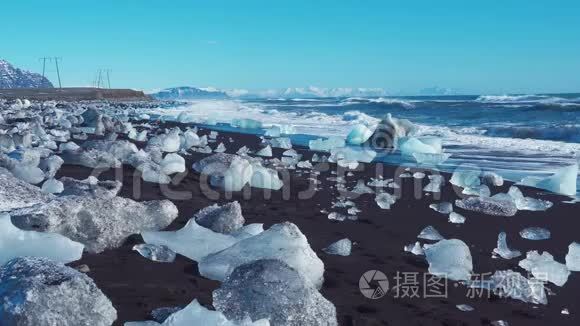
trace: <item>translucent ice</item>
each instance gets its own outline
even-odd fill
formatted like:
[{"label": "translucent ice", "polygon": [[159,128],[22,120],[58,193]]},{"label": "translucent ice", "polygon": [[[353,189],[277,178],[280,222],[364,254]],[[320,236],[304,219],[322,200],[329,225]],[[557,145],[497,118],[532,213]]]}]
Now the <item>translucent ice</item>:
[{"label": "translucent ice", "polygon": [[445,153],[421,153],[415,152],[411,154],[415,159],[418,164],[423,165],[432,165],[434,166],[439,165],[445,162],[453,154]]},{"label": "translucent ice", "polygon": [[451,212],[449,215],[448,221],[451,223],[459,224],[463,224],[465,222],[466,218],[462,215],[458,213],[454,212]]},{"label": "translucent ice", "polygon": [[396,198],[388,193],[384,192],[386,193],[380,193],[376,195],[375,200],[375,201],[380,208],[385,209],[390,209],[391,205],[395,204]]},{"label": "translucent ice", "polygon": [[450,182],[454,185],[465,188],[470,188],[479,186],[481,184],[480,175],[481,174],[479,170],[472,171],[472,170],[461,168],[457,168],[454,172],[451,177]]},{"label": "translucent ice", "polygon": [[232,273],[235,268],[241,265],[260,259],[279,259],[296,270],[318,288],[322,286],[323,281],[324,265],[311,248],[306,238],[300,231],[296,225],[286,222],[287,223],[275,224],[269,229],[258,235],[241,241],[226,249],[206,257],[199,264],[199,270],[201,275],[215,280],[223,280]]},{"label": "translucent ice", "polygon": [[369,149],[364,148],[350,147],[339,147],[335,148],[332,148],[329,150],[331,154],[329,158],[329,162],[337,162],[341,160],[345,160],[351,162],[360,162],[369,163],[373,161],[377,154],[378,153],[374,151]]},{"label": "translucent ice", "polygon": [[222,188],[228,191],[240,191],[252,178],[254,174],[253,168],[249,161],[237,155],[221,153],[218,153],[205,158],[198,162],[194,163],[193,167],[197,172],[210,177],[210,183],[214,186]]},{"label": "translucent ice", "polygon": [[409,137],[403,137],[399,139],[398,146],[399,149],[403,155],[411,156],[415,153],[437,154],[441,154],[441,144],[427,141],[423,141],[423,138]]},{"label": "translucent ice", "polygon": [[366,186],[364,180],[360,179],[362,180],[358,180],[356,185],[355,186],[351,191],[351,192],[359,194],[373,194],[374,192],[370,187]]},{"label": "translucent ice", "polygon": [[218,143],[220,144],[214,149],[214,152],[218,153],[222,153],[226,151],[227,150],[226,146],[222,143]]},{"label": "translucent ice", "polygon": [[5,263],[14,258],[23,256],[36,257],[44,257],[58,262],[69,263],[81,259],[84,247],[81,243],[75,242],[59,234],[38,232],[34,231],[26,231],[19,229],[12,224],[10,215],[4,213],[0,213],[0,266],[4,265]]},{"label": "translucent ice", "polygon": [[254,322],[246,321],[235,322],[229,320],[220,312],[210,310],[199,304],[197,300],[193,300],[187,307],[172,314],[161,324],[153,321],[133,322],[128,322],[123,325],[126,326],[192,326],[196,325],[205,326],[269,326],[269,322],[266,320],[262,320]]},{"label": "translucent ice", "polygon": [[365,125],[361,124],[356,124],[351,130],[347,136],[346,141],[348,143],[352,145],[359,145],[365,143],[371,136],[373,132]]},{"label": "translucent ice", "polygon": [[53,179],[48,179],[50,180],[45,181],[42,186],[42,191],[46,193],[57,194],[63,192],[64,188],[64,187],[63,183],[57,180]]},{"label": "translucent ice", "polygon": [[553,203],[549,201],[528,197],[524,197],[523,193],[515,186],[511,186],[509,189],[508,194],[513,200],[518,210],[543,211],[548,209],[553,206]]},{"label": "translucent ice", "polygon": [[444,237],[432,226],[426,226],[420,233],[417,237],[421,239],[423,239],[437,241],[444,239]]},{"label": "translucent ice", "polygon": [[164,174],[169,175],[177,173],[182,173],[186,171],[185,159],[178,154],[174,153],[168,153],[160,163],[161,170]]},{"label": "translucent ice", "polygon": [[517,207],[513,201],[503,200],[499,200],[494,198],[484,197],[471,197],[461,200],[456,200],[455,205],[460,208],[467,210],[473,211],[489,215],[500,216],[514,216],[517,212]]},{"label": "translucent ice", "polygon": [[580,243],[574,242],[570,244],[568,248],[568,252],[565,258],[567,268],[571,271],[576,271],[576,272],[580,271]]},{"label": "translucent ice", "polygon": [[264,157],[272,157],[272,149],[269,145],[265,147],[256,152],[256,155]]},{"label": "translucent ice", "polygon": [[565,265],[555,261],[552,255],[547,252],[543,252],[541,255],[536,251],[529,251],[527,254],[525,259],[519,262],[519,266],[525,270],[532,273],[533,276],[538,279],[543,281],[547,281],[561,287],[567,282],[570,272]]},{"label": "translucent ice", "polygon": [[470,280],[473,269],[472,257],[468,246],[463,241],[456,239],[450,239],[448,240],[442,240],[424,249],[427,261],[429,264],[429,273],[438,276],[445,277],[451,280],[460,281],[465,281]]},{"label": "translucent ice", "polygon": [[416,242],[413,244],[414,243],[404,246],[404,250],[405,252],[409,252],[415,255],[424,255],[424,251],[420,243],[421,242]]},{"label": "translucent ice", "polygon": [[144,257],[150,260],[158,262],[164,262],[169,263],[174,261],[176,257],[176,253],[167,247],[162,245],[146,244],[138,244],[133,247],[133,250],[138,252]]},{"label": "translucent ice", "polygon": [[231,246],[238,241],[235,237],[215,232],[211,230],[201,226],[192,217],[182,229],[175,231],[152,231],[140,233],[147,244],[163,245],[180,254],[193,260],[198,262],[203,258],[212,253],[218,252]]},{"label": "translucent ice", "polygon": [[313,167],[313,165],[309,162],[311,161],[301,161],[297,163],[297,167],[299,168],[308,169],[312,169]]},{"label": "translucent ice", "polygon": [[504,182],[504,181],[503,177],[494,172],[492,172],[486,171],[488,172],[483,172],[481,176],[482,181],[485,185],[492,186],[502,186]]},{"label": "translucent ice", "polygon": [[352,243],[350,239],[346,238],[337,241],[331,244],[327,247],[322,250],[328,254],[344,256],[349,256],[351,253],[352,247]]},{"label": "translucent ice", "polygon": [[245,129],[257,129],[262,128],[262,123],[259,121],[251,119],[233,119],[231,125],[234,127]]},{"label": "translucent ice", "polygon": [[45,179],[45,175],[43,171],[39,168],[35,166],[27,165],[16,165],[11,171],[14,176],[22,180],[31,184],[39,184]]},{"label": "translucent ice", "polygon": [[256,261],[237,267],[220,288],[213,292],[213,303],[217,310],[222,312],[229,318],[233,320],[240,320],[248,316],[252,319],[269,319],[272,326],[334,326],[338,325],[335,306],[322,296],[315,287],[296,270],[284,262],[277,260],[268,259]]},{"label": "translucent ice", "polygon": [[117,317],[117,313],[110,301],[87,275],[67,266],[44,258],[21,257],[12,260],[0,268],[0,296],[4,302],[0,307],[1,325],[33,326],[46,325],[76,325],[111,326]]},{"label": "translucent ice", "polygon": [[551,232],[547,229],[539,227],[529,227],[525,228],[520,231],[520,236],[525,239],[532,240],[546,240],[550,238],[551,236]]},{"label": "translucent ice", "polygon": [[442,214],[450,214],[453,210],[453,206],[451,203],[447,202],[442,202],[438,203],[434,203],[429,205],[430,208]]},{"label": "translucent ice", "polygon": [[279,138],[275,138],[271,139],[268,141],[271,146],[275,148],[290,149],[292,148],[292,144],[290,138],[284,137],[277,137]]},{"label": "translucent ice", "polygon": [[555,172],[552,176],[542,179],[541,178],[529,177],[522,179],[521,184],[534,187],[548,190],[553,192],[570,196],[576,195],[576,185],[578,173],[578,163],[565,167]]},{"label": "translucent ice", "polygon": [[510,259],[515,258],[521,256],[521,252],[517,250],[511,250],[507,244],[507,236],[505,232],[500,232],[498,236],[497,244],[497,248],[494,248],[493,253],[496,254],[505,259]]},{"label": "translucent ice", "polygon": [[253,172],[252,176],[250,180],[250,186],[252,187],[265,189],[278,190],[284,186],[284,182],[280,179],[278,175],[278,171],[264,167],[259,164],[253,164]]},{"label": "translucent ice", "polygon": [[327,151],[327,152],[334,148],[338,148],[346,146],[345,145],[345,141],[343,138],[337,137],[331,137],[327,139],[321,139],[321,138],[314,140],[310,140],[309,143],[309,147],[311,150],[318,151]]}]

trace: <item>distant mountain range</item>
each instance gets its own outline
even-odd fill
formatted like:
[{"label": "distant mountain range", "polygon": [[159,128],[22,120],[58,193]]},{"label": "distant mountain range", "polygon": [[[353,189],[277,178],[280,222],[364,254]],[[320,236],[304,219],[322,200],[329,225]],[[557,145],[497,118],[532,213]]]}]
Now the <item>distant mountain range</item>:
[{"label": "distant mountain range", "polygon": [[189,87],[183,86],[185,87],[178,87],[165,89],[157,92],[152,93],[148,94],[159,100],[184,100],[207,99],[226,99],[230,97],[224,92],[219,90],[208,88],[203,88]]},{"label": "distant mountain range", "polygon": [[37,73],[30,72],[16,68],[5,60],[0,59],[0,89],[32,88],[53,88],[52,83],[48,79]]},{"label": "distant mountain range", "polygon": [[311,98],[334,97],[369,97],[386,96],[385,90],[380,88],[322,88],[313,86],[301,88],[271,89],[250,91],[242,89],[220,90],[213,88],[205,88],[189,87],[185,86],[166,89],[148,94],[160,100],[184,100],[207,99],[247,98]]}]

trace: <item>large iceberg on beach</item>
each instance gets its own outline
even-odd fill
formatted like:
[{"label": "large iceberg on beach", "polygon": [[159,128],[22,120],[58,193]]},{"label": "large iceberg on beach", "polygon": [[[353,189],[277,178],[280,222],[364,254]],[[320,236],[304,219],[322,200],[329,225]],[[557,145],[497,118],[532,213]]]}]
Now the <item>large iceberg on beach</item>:
[{"label": "large iceberg on beach", "polygon": [[74,326],[80,325],[103,326],[111,326],[117,317],[117,312],[107,297],[100,291],[91,278],[84,274],[74,269],[44,258],[21,257],[12,260],[0,268],[0,297],[2,301],[0,308],[0,325],[36,326],[45,325]]},{"label": "large iceberg on beach", "polygon": [[195,325],[204,326],[270,326],[268,320],[260,320],[253,322],[246,318],[240,321],[236,321],[228,320],[221,312],[210,310],[201,305],[197,300],[193,300],[189,305],[168,316],[162,324],[154,321],[130,322],[126,322],[123,326],[197,326]]},{"label": "large iceberg on beach", "polygon": [[0,213],[0,266],[14,258],[23,256],[47,258],[57,262],[68,263],[81,259],[84,247],[81,243],[75,242],[61,235],[53,233],[47,233],[32,231],[27,231],[19,229],[12,224],[10,215],[4,213]]},{"label": "large iceberg on beach", "polygon": [[29,207],[49,200],[53,198],[52,195],[42,192],[41,189],[13,176],[11,172],[5,169],[0,167],[0,212],[26,207]]},{"label": "large iceberg on beach", "polygon": [[201,260],[198,266],[201,275],[211,279],[223,281],[233,272],[235,268],[253,261],[263,259],[276,259],[280,260],[296,270],[318,288],[322,287],[324,270],[324,264],[311,248],[306,238],[296,225],[287,222],[274,225],[269,229],[253,237],[243,240],[224,250],[208,256]]},{"label": "large iceberg on beach", "polygon": [[309,143],[309,148],[314,151],[324,151],[329,152],[331,149],[345,147],[345,143],[346,144],[344,139],[339,137],[330,137],[326,139],[318,138],[320,139],[310,140]]},{"label": "large iceberg on beach", "polygon": [[238,241],[234,236],[218,233],[201,226],[192,217],[182,229],[175,231],[152,231],[142,232],[141,235],[146,243],[166,246],[175,252],[198,262],[203,258],[210,254],[220,251],[229,247]]},{"label": "large iceberg on beach", "polygon": [[543,252],[541,255],[536,251],[529,251],[527,254],[525,259],[519,262],[519,266],[525,270],[531,273],[534,277],[543,281],[548,281],[561,287],[567,282],[570,272],[565,265],[554,260],[553,256],[547,252]]},{"label": "large iceberg on beach", "polygon": [[217,310],[222,312],[232,320],[241,320],[249,316],[252,320],[263,319],[270,320],[271,326],[301,326],[305,325],[318,326],[327,326],[338,325],[335,306],[322,296],[314,286],[297,271],[280,260],[259,260],[237,267],[233,272],[218,289],[213,292],[213,303]]}]

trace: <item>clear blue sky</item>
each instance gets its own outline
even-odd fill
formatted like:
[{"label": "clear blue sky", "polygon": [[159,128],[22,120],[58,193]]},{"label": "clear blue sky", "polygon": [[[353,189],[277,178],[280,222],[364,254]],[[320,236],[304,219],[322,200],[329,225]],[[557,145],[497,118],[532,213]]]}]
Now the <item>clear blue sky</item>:
[{"label": "clear blue sky", "polygon": [[562,1],[400,1],[333,1],[311,0],[278,1],[92,0],[2,0],[0,56],[22,68],[41,71],[38,57],[46,56],[62,56],[62,78],[66,86],[90,85],[98,68],[112,68],[112,86],[148,89],[185,85],[255,89],[293,87],[313,85],[324,87],[382,87],[392,92],[412,93],[422,88],[436,86],[462,89],[471,93],[538,92],[580,92],[580,0]]}]

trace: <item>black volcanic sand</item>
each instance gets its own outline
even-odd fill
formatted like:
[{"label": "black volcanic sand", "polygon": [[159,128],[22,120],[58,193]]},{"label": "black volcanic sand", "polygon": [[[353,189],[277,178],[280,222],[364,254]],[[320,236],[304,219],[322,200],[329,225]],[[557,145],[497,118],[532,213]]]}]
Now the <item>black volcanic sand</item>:
[{"label": "black volcanic sand", "polygon": [[[264,223],[266,228],[276,223],[287,221],[295,223],[306,236],[311,246],[325,264],[325,284],[320,292],[337,307],[338,321],[342,325],[487,325],[496,320],[506,320],[511,325],[580,325],[580,274],[572,273],[564,287],[548,285],[554,294],[550,296],[548,306],[536,305],[490,296],[470,298],[467,288],[449,280],[447,298],[421,298],[401,297],[392,289],[383,297],[376,300],[366,299],[359,290],[359,278],[367,270],[379,270],[386,274],[392,287],[397,273],[416,273],[419,284],[419,296],[423,295],[423,279],[428,266],[424,258],[403,252],[403,246],[415,242],[419,232],[428,225],[433,225],[444,237],[461,239],[470,246],[475,273],[492,273],[497,270],[512,269],[527,274],[516,265],[522,257],[510,260],[492,259],[491,252],[496,246],[499,231],[507,231],[509,247],[525,252],[529,250],[547,250],[561,263],[571,242],[580,240],[579,204],[561,203],[567,198],[529,188],[521,187],[525,194],[553,201],[555,206],[545,212],[519,211],[515,217],[496,217],[455,209],[467,218],[466,224],[458,225],[449,223],[446,216],[429,208],[429,204],[440,201],[454,202],[459,196],[448,182],[437,201],[434,196],[419,192],[421,198],[415,199],[413,178],[402,178],[402,196],[390,210],[379,209],[374,200],[374,195],[365,194],[353,200],[361,210],[358,221],[332,222],[322,210],[346,213],[344,208],[330,208],[339,195],[334,182],[327,180],[336,165],[321,165],[317,169],[326,170],[317,178],[323,183],[311,198],[299,199],[299,193],[310,187],[310,170],[295,170],[283,191],[273,191],[267,199],[263,190],[249,188],[246,194],[236,193],[228,200],[221,191],[217,200],[206,198],[200,187],[200,176],[192,171],[174,177],[179,184],[169,186],[170,190],[187,192],[189,197],[173,201],[179,209],[179,216],[168,229],[179,229],[200,209],[217,202],[240,201],[247,223]],[[211,292],[220,284],[199,276],[196,263],[179,255],[175,263],[158,263],[147,260],[131,249],[133,245],[142,242],[140,235],[134,235],[120,248],[96,255],[85,253],[83,259],[70,265],[87,264],[90,269],[89,275],[110,299],[118,312],[117,326],[127,321],[146,320],[153,309],[170,306],[184,306],[196,299],[206,306],[212,306]],[[125,166],[121,169],[95,172],[88,168],[64,165],[58,175],[82,179],[96,173],[99,179],[119,179],[124,185],[120,195],[141,201],[167,198],[159,185],[142,182],[133,168]],[[260,148],[260,140],[257,136],[220,132],[218,138],[228,148],[227,153],[235,153],[243,144],[253,150]],[[396,167],[368,164],[363,171],[355,171],[353,176],[346,177],[349,190],[361,179],[367,181],[376,176],[376,169],[382,169],[384,178],[395,178]],[[342,238],[349,238],[356,243],[349,257],[328,255],[321,249]],[[518,231],[529,226],[546,226],[552,233],[552,238],[545,241],[532,241],[519,238]],[[193,153],[186,157],[188,166],[209,154]],[[470,304],[476,311],[464,312],[457,309],[456,304]],[[308,160],[313,152],[297,149]],[[508,185],[494,188],[492,192],[507,191]],[[274,157],[280,157],[283,150],[274,149]],[[562,308],[569,308],[570,315],[561,314]],[[425,177],[419,190],[428,182]],[[209,132],[201,129],[200,134]]]}]

